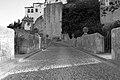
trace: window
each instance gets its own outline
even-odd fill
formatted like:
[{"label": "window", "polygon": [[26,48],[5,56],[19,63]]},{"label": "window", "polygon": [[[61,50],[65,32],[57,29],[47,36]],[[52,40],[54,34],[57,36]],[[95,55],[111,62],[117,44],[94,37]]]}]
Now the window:
[{"label": "window", "polygon": [[27,25],[28,26],[31,24],[28,22]]},{"label": "window", "polygon": [[38,9],[35,9],[36,12],[38,12]]},{"label": "window", "polygon": [[33,13],[33,9],[31,9],[31,13]]},{"label": "window", "polygon": [[30,13],[30,9],[29,8],[27,12]]}]

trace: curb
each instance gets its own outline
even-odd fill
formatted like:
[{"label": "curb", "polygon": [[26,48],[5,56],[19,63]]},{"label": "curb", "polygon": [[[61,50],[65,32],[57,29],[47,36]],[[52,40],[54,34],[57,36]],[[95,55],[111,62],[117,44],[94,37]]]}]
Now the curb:
[{"label": "curb", "polygon": [[[38,53],[38,52],[42,51],[42,49],[38,49],[33,51],[29,53],[26,54],[30,54],[26,56],[22,59],[26,59],[33,55]],[[48,48],[50,46],[51,42],[50,42],[46,48]]]},{"label": "curb", "polygon": [[22,59],[26,59],[33,55],[38,53],[39,52],[43,50],[39,49],[37,50],[35,50],[29,53],[26,54],[30,54],[26,56]]},{"label": "curb", "polygon": [[[36,49],[38,50],[34,50],[26,54],[29,54],[24,57],[21,59],[26,59],[33,55],[38,53],[39,52],[43,50],[41,49]],[[19,60],[15,59],[14,59],[1,63],[0,67],[6,64],[6,62],[12,62],[10,61],[14,62],[17,62]],[[50,42],[47,47],[48,48],[50,46],[51,42]]]},{"label": "curb", "polygon": [[[0,67],[5,67],[5,66],[8,66],[12,64],[16,63],[16,65],[13,67],[9,69],[1,74],[0,74],[0,77],[4,75],[8,72],[15,68],[15,67],[18,66],[18,61],[19,61],[19,59],[18,60],[17,59],[14,59],[10,61],[8,61],[4,63],[2,65],[0,65]],[[32,52],[28,53],[29,55],[28,55],[22,58],[22,59],[26,59],[33,55],[36,54],[39,52],[43,50],[39,49],[37,51],[32,51]],[[21,58],[20,58],[21,59]],[[7,64],[8,63],[8,64]],[[7,64],[7,65],[6,65]]]},{"label": "curb", "polygon": [[[28,55],[23,58],[24,59],[26,59],[33,55],[38,53],[38,52],[42,51],[42,49],[38,49],[33,51],[27,54],[30,54]],[[48,47],[47,45],[46,49],[50,46],[52,42],[51,41],[48,43]]]},{"label": "curb", "polygon": [[[19,59],[13,59],[13,60],[10,60],[10,62],[9,61],[4,62],[2,65],[0,65],[0,67],[4,67],[6,65],[6,63],[9,63],[9,64],[7,64],[8,65],[12,64],[12,63],[16,63],[16,65],[10,69],[7,70],[7,71],[4,72],[2,74],[0,74],[0,78],[8,72],[15,68],[14,67],[18,66],[18,62],[20,59],[26,59],[34,55],[34,54],[37,54],[38,52],[42,51],[42,49],[37,49],[37,50],[34,50],[29,53],[28,53],[29,55],[26,55],[25,57]],[[50,46],[51,42],[48,44],[47,49]],[[11,61],[12,61],[12,62]],[[11,63],[10,63],[11,62]]]},{"label": "curb", "polygon": [[113,62],[115,61],[111,61],[104,58],[100,57],[97,55],[92,53],[92,51],[90,51],[83,49],[84,48],[79,49],[75,47],[73,47],[74,49],[79,50],[85,52],[85,53],[90,55],[91,56],[92,56],[105,63],[108,64],[108,65],[118,69],[120,72],[120,65],[119,65],[115,63]]}]

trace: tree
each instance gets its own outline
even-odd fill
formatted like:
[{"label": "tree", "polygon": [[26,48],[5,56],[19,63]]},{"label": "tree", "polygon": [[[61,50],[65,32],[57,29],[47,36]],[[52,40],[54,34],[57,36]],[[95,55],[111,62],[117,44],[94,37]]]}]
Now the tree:
[{"label": "tree", "polygon": [[90,29],[89,33],[100,32],[100,28],[102,27],[98,28],[98,24],[99,26],[103,26],[100,23],[100,12],[99,7],[100,9],[100,2],[99,4],[98,0],[78,0],[72,1],[74,0],[68,0],[68,4],[65,4],[63,7],[63,11],[62,16],[63,14],[62,21],[62,33],[67,33],[71,36],[73,34],[75,34],[76,37],[81,36],[83,33],[82,29],[84,28],[82,27],[88,27]]},{"label": "tree", "polygon": [[112,23],[109,23],[105,24],[102,28],[102,32],[104,35],[105,50],[106,52],[110,52],[111,50],[111,30],[114,28],[120,27],[120,20],[118,20]]},{"label": "tree", "polygon": [[78,0],[67,0],[68,3],[76,2]]},{"label": "tree", "polygon": [[115,28],[120,27],[120,20],[117,20],[117,21],[110,23],[105,24],[102,28],[103,31],[105,32],[110,31],[110,33],[112,29]]},{"label": "tree", "polygon": [[11,22],[11,24],[9,24],[9,26],[6,27],[9,28],[13,29],[14,27],[14,26]]},{"label": "tree", "polygon": [[14,21],[14,23],[9,24],[7,27],[12,29],[17,28],[21,29],[19,28],[21,28],[21,24],[22,24],[18,18],[18,22]]}]

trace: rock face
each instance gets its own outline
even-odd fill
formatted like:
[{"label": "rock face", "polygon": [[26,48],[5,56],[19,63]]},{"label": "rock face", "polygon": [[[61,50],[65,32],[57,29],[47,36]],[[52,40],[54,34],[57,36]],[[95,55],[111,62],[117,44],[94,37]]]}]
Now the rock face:
[{"label": "rock face", "polygon": [[96,34],[90,34],[92,35],[86,34],[81,37],[77,38],[77,47],[81,48],[92,51],[95,53],[104,52],[104,37],[98,33],[94,33]]},{"label": "rock face", "polygon": [[116,28],[111,31],[111,36],[112,40],[111,38],[112,50],[111,49],[112,52],[112,59],[119,60],[120,60],[120,28]]},{"label": "rock face", "polygon": [[[100,19],[102,24],[110,23],[115,21],[120,20],[120,13],[119,15],[120,11],[120,0],[107,0],[109,1],[105,0],[101,0],[100,3],[101,3],[100,6]],[[113,4],[113,6],[112,6],[108,3],[112,2]]]},{"label": "rock face", "polygon": [[46,35],[49,35],[48,39],[49,38],[57,37],[61,38],[61,34],[62,28],[61,27],[62,23],[61,25],[62,17],[62,2],[57,3],[47,4],[45,9],[44,10],[44,15],[45,27],[46,31],[45,29]]},{"label": "rock face", "polygon": [[2,27],[0,27],[0,63],[8,60],[14,59],[14,30],[8,28]]}]

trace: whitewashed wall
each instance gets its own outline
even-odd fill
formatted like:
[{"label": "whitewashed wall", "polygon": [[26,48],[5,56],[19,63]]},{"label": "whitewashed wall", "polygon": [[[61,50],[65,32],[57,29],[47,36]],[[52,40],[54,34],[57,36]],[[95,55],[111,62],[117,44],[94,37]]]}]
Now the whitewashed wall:
[{"label": "whitewashed wall", "polygon": [[[26,8],[25,9],[25,16],[29,15],[27,16],[32,17],[33,17],[33,21],[35,22],[37,18],[43,15],[44,13],[44,4],[35,4],[34,2],[33,8],[29,8],[30,7]],[[31,12],[31,9],[33,9],[34,10],[32,14]],[[30,9],[30,13],[27,12],[28,9]],[[38,12],[35,12],[35,9],[38,9]]]},{"label": "whitewashed wall", "polygon": [[14,30],[8,28],[2,27],[0,27],[0,63],[8,60],[14,59]]}]

